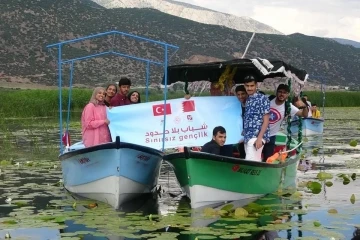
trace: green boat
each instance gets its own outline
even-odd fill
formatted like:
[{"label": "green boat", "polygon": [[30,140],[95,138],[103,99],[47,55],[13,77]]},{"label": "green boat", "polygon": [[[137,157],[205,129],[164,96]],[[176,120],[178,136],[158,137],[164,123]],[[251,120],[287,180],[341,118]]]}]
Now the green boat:
[{"label": "green boat", "polygon": [[[255,198],[259,198],[267,194],[289,189],[295,186],[296,177],[299,154],[296,154],[287,159],[284,163],[278,164],[272,164],[245,160],[233,157],[227,157],[195,151],[191,151],[190,148],[185,147],[184,152],[168,154],[164,156],[164,160],[171,166],[175,173],[177,179],[182,190],[191,201],[191,207],[194,208],[217,205],[226,202]],[[284,146],[285,135],[282,133],[277,136],[277,146]],[[291,147],[296,147],[297,141],[293,140]]]},{"label": "green boat", "polygon": [[[298,161],[300,157],[302,137],[300,128],[298,142],[291,138],[291,131],[288,127],[288,134],[281,133],[277,134],[275,152],[284,146],[290,152],[284,162],[278,161],[271,163],[251,161],[234,157],[228,157],[193,151],[185,145],[184,152],[166,154],[163,159],[170,164],[183,191],[190,200],[192,209],[207,206],[215,206],[225,202],[259,198],[265,195],[286,189],[295,186]],[[169,84],[179,81],[185,82],[185,92],[188,93],[187,89],[188,83],[206,80],[216,85],[221,84],[228,86],[241,83],[245,76],[252,74],[262,81],[267,78],[286,79],[289,86],[294,88],[293,92],[300,90],[306,81],[308,75],[304,70],[300,70],[281,61],[261,59],[237,59],[229,61],[200,64],[187,64],[168,67]],[[289,95],[286,105],[286,115],[290,114],[290,104],[291,100]]]}]

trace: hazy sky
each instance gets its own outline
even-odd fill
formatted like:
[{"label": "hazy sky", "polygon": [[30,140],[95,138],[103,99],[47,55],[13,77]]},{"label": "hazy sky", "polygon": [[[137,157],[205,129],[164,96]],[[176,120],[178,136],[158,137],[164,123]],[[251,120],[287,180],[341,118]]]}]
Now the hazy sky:
[{"label": "hazy sky", "polygon": [[283,33],[288,34],[299,32],[307,35],[311,35],[323,37],[333,37],[344,38],[360,42],[360,0],[274,0],[184,0],[176,0],[178,1],[200,6],[222,12],[240,16],[248,16],[256,20],[271,26]]}]

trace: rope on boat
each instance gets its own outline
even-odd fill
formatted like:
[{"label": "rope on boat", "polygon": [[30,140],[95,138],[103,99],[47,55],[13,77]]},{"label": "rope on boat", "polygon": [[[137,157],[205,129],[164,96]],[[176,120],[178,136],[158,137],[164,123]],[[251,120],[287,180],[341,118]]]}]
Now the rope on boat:
[{"label": "rope on boat", "polygon": [[303,143],[304,142],[301,142],[292,149],[285,151],[280,151],[280,153],[288,153],[295,150],[300,147]]},{"label": "rope on boat", "polygon": [[271,156],[266,160],[266,163],[275,163],[279,161],[281,162],[279,163],[283,163],[285,162],[288,155],[287,153],[291,152],[295,150],[301,146],[303,142],[301,142],[292,149],[285,151],[281,151],[277,152]]},{"label": "rope on boat", "polygon": [[[292,140],[291,131],[291,94],[289,94],[288,98],[285,102],[285,115],[287,118],[287,137],[286,148],[289,149]],[[292,85],[291,78],[289,78],[288,81],[288,86],[289,90],[291,89]]]}]

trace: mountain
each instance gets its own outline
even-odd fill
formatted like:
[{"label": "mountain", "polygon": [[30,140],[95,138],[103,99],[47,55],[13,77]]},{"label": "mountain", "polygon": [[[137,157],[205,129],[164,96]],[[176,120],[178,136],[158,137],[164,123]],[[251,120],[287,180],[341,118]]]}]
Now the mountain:
[{"label": "mountain", "polygon": [[175,16],[202,23],[222,26],[241,31],[245,31],[261,33],[279,34],[283,34],[282,33],[271,27],[248,17],[240,17],[215,11],[200,7],[189,4],[168,0],[96,0],[92,0],[105,8],[146,8],[155,9],[168,14]]},{"label": "mountain", "polygon": [[355,41],[346,39],[338,38],[332,38],[336,41],[342,44],[354,46],[356,48],[360,48],[360,42]]},{"label": "mountain", "polygon": [[[229,60],[241,56],[252,34],[214,25],[203,24],[166,14],[154,9],[127,8],[109,9],[100,6],[89,0],[0,0],[0,82],[47,85],[52,86],[57,84],[56,48],[50,51],[46,49],[46,45],[62,41],[113,30],[126,32],[179,46],[179,50],[174,55],[171,51],[171,65],[187,62],[212,61],[219,59]],[[287,36],[270,34],[256,34],[248,51],[247,58],[257,57],[268,58],[276,58],[308,71],[314,80],[320,81],[320,77],[326,79],[326,85],[360,85],[360,49],[347,45],[340,44],[333,40],[297,34]],[[117,81],[122,76],[127,76],[132,79],[135,85],[144,84],[146,63],[113,56],[106,56],[74,62],[74,83],[83,86],[95,86]],[[62,46],[62,56],[63,60],[73,59],[87,55],[112,50],[158,61],[164,58],[162,50],[152,44],[121,37],[106,36]],[[162,77],[162,68],[152,65],[150,69],[151,76],[150,83],[159,83]],[[64,64],[62,71],[66,86],[68,82],[70,64]]]}]

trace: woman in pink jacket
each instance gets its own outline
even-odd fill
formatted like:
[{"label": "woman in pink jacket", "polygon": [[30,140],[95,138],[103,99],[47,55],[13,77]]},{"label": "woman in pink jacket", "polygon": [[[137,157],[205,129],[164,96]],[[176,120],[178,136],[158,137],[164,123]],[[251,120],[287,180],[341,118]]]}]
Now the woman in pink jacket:
[{"label": "woman in pink jacket", "polygon": [[100,144],[110,142],[111,140],[110,133],[108,127],[109,121],[106,114],[106,107],[104,103],[105,95],[105,91],[103,87],[98,87],[94,89],[94,90],[91,98],[89,102],[85,107],[82,113],[81,121],[82,127],[82,137],[83,143],[85,147],[89,147]]}]

